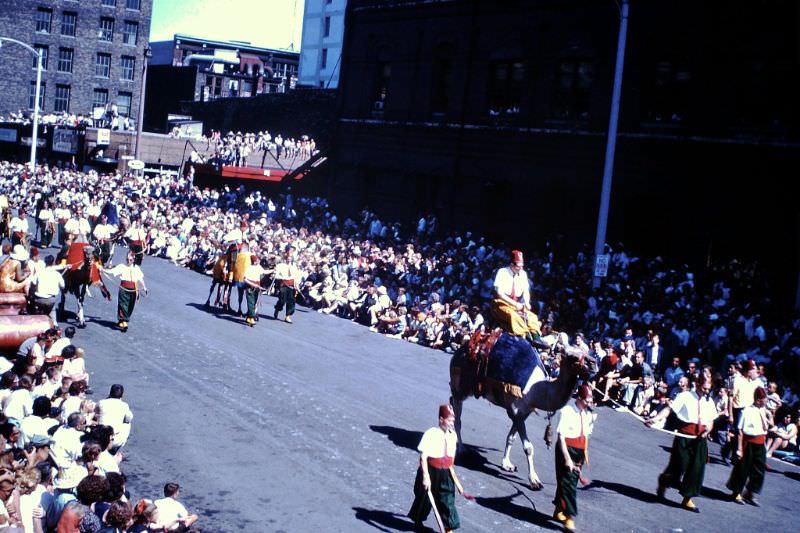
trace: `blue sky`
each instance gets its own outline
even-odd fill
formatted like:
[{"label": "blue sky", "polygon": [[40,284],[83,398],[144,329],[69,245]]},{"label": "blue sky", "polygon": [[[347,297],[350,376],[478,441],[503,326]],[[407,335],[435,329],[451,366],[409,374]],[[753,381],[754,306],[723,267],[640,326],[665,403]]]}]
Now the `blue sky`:
[{"label": "blue sky", "polygon": [[293,41],[295,51],[300,50],[304,0],[154,0],[150,37],[150,42],[170,40],[175,33],[182,33],[212,39],[250,41],[253,45],[274,48],[288,48]]}]

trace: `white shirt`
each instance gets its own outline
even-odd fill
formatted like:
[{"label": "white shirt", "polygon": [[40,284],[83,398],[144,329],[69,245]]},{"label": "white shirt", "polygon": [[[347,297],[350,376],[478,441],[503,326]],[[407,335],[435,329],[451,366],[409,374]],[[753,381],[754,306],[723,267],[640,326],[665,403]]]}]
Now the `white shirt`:
[{"label": "white shirt", "polygon": [[33,437],[37,435],[49,437],[48,430],[59,423],[58,421],[52,418],[43,418],[33,415],[29,415],[21,421],[20,429],[25,437],[26,441],[30,441]]},{"label": "white shirt", "polygon": [[574,439],[583,436],[588,436],[592,433],[594,421],[597,415],[586,410],[581,411],[578,407],[574,399],[568,402],[563,408],[559,410],[559,421],[557,427],[557,432],[566,438]]},{"label": "white shirt", "polygon": [[494,287],[496,292],[505,295],[518,301],[522,301],[526,303],[530,302],[529,289],[529,282],[526,272],[522,269],[516,276],[509,267],[498,269],[494,282]]},{"label": "white shirt", "polygon": [[262,275],[264,274],[264,269],[258,264],[252,264],[245,269],[244,275],[244,279],[248,280],[256,284],[260,284]]},{"label": "white shirt", "polygon": [[80,412],[81,404],[83,400],[79,395],[75,396],[70,396],[63,402],[61,406],[62,410],[62,419],[66,420],[71,414]]},{"label": "white shirt", "polygon": [[655,368],[658,363],[658,358],[660,350],[660,345],[653,344],[651,352],[651,358],[650,363],[651,367],[655,369]]},{"label": "white shirt", "polygon": [[766,418],[766,414],[762,408],[758,408],[753,405],[744,408],[737,428],[742,431],[745,435],[752,436],[766,435],[769,425]]},{"label": "white shirt", "polygon": [[[177,519],[189,516],[189,513],[185,506],[176,500],[170,497],[164,497],[166,498],[156,500],[154,502],[159,512],[159,519],[158,526],[163,527]],[[174,530],[178,528],[179,524],[176,523],[170,530]]]},{"label": "white shirt", "polygon": [[29,224],[27,219],[22,219],[15,217],[10,221],[9,226],[12,232],[28,233],[29,228]]},{"label": "white shirt", "polygon": [[60,427],[54,434],[50,452],[52,457],[60,468],[66,468],[75,464],[82,453],[82,444],[80,440],[82,433],[73,428],[67,427]]},{"label": "white shirt", "polygon": [[120,473],[119,466],[113,456],[106,450],[106,451],[101,452],[94,464],[99,468],[106,474],[110,472]]},{"label": "white shirt", "polygon": [[457,442],[457,434],[453,431],[444,431],[439,427],[434,427],[429,429],[425,432],[417,449],[420,452],[431,458],[455,457]]},{"label": "white shirt", "polygon": [[123,281],[141,282],[144,278],[143,273],[138,265],[118,264],[107,272],[110,274],[119,277]]},{"label": "white shirt", "polygon": [[127,403],[120,399],[112,398],[106,398],[97,403],[97,407],[99,415],[98,423],[111,426],[115,432],[115,442],[120,445],[126,443],[130,430],[130,422],[132,421],[133,415]]},{"label": "white shirt", "polygon": [[9,396],[4,411],[5,415],[9,418],[13,418],[21,422],[24,418],[32,413],[33,403],[31,392],[26,389],[21,388],[14,390]]},{"label": "white shirt", "polygon": [[93,234],[96,239],[101,240],[110,240],[111,236],[116,230],[115,226],[108,224],[101,224],[96,224]]},{"label": "white shirt", "polygon": [[64,280],[61,274],[52,267],[48,267],[39,271],[37,277],[37,283],[36,296],[40,298],[49,298],[57,296],[65,286]]},{"label": "white shirt", "polygon": [[690,424],[695,424],[699,423],[708,428],[712,426],[717,416],[716,406],[712,400],[708,398],[699,398],[696,392],[692,391],[684,391],[677,395],[671,406],[671,410],[682,422]]}]

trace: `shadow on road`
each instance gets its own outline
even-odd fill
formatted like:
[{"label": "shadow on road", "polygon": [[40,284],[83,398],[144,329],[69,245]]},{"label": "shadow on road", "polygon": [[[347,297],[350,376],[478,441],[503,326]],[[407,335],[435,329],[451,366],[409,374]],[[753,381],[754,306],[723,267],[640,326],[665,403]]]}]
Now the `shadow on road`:
[{"label": "shadow on road", "polygon": [[594,479],[585,489],[598,488],[604,488],[630,498],[638,502],[654,504],[657,503],[677,508],[681,508],[678,503],[665,499],[659,499],[654,492],[646,492],[638,488],[612,482]]},{"label": "shadow on road", "polygon": [[101,319],[102,318],[86,316],[86,323],[93,323],[109,329],[115,330],[119,330],[117,321]]},{"label": "shadow on road", "polygon": [[418,431],[414,431],[388,426],[383,426],[369,425],[370,429],[375,432],[382,434],[388,437],[391,442],[397,446],[406,448],[412,450],[417,451],[417,447],[421,440],[423,432]]},{"label": "shadow on road", "polygon": [[715,488],[711,488],[703,486],[701,490],[701,495],[710,499],[715,500],[726,502],[732,501],[732,498],[730,494],[723,491]]},{"label": "shadow on road", "polygon": [[359,507],[353,507],[356,518],[381,531],[389,533],[395,531],[414,531],[413,522],[403,515],[375,509],[367,509]]},{"label": "shadow on road", "polygon": [[516,520],[529,522],[544,529],[557,531],[561,531],[561,527],[551,520],[551,517],[536,510],[532,502],[530,506],[517,504],[512,501],[519,496],[525,496],[521,490],[517,489],[517,492],[507,496],[487,498],[485,497],[476,497],[476,503],[481,506],[506,515]]}]

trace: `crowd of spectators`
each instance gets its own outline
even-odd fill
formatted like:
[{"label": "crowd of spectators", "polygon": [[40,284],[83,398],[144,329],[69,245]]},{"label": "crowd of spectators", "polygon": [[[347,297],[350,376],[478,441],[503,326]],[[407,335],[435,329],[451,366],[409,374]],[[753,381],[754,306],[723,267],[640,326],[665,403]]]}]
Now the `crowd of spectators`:
[{"label": "crowd of spectators", "polygon": [[248,159],[260,153],[262,157],[254,163],[259,163],[268,156],[279,162],[283,160],[305,160],[311,157],[317,150],[315,140],[307,135],[302,135],[297,139],[279,134],[272,136],[269,131],[249,132],[236,132],[230,131],[225,135],[218,131],[211,130],[206,138],[207,150],[213,151],[213,156],[209,158],[209,162],[241,167],[248,166]]},{"label": "crowd of spectators", "polygon": [[0,530],[11,532],[39,533],[46,532],[125,532],[186,530],[197,520],[177,500],[180,488],[173,482],[165,486],[163,500],[133,499],[126,487],[122,449],[130,437],[133,414],[125,399],[122,384],[113,384],[107,397],[98,401],[92,401],[84,350],[76,341],[76,329],[70,326],[63,329],[56,327],[24,341],[15,354],[0,356],[0,498]]},{"label": "crowd of spectators", "polygon": [[[182,178],[105,175],[41,168],[32,177],[20,166],[0,162],[0,187],[12,205],[34,208],[41,195],[52,195],[70,209],[78,203],[95,212],[106,203],[117,203],[124,219],[137,218],[148,231],[148,253],[209,274],[231,233],[241,229],[249,251],[268,264],[274,264],[288,245],[295,246],[297,265],[302,273],[300,302],[326,314],[353,320],[387,336],[450,352],[462,346],[474,332],[486,327],[487,305],[493,296],[494,272],[509,262],[509,250],[471,232],[442,234],[433,215],[424,217],[407,233],[399,223],[387,223],[366,209],[356,218],[340,219],[323,198],[295,198],[290,192],[272,198],[243,188],[214,190],[193,187]],[[599,289],[591,289],[592,260],[588,248],[568,255],[550,243],[526,254],[534,309],[544,325],[543,338],[550,338],[554,329],[569,332],[575,343],[583,344],[596,362],[601,390],[641,413],[667,400],[680,380],[675,366],[688,373],[707,365],[724,380],[731,365],[751,359],[764,367],[763,374],[786,409],[796,414],[800,355],[800,318],[778,312],[767,279],[756,263],[733,260],[695,269],[657,257],[642,258],[628,253],[621,244],[609,249],[611,261],[607,278]],[[639,359],[651,369],[639,378]]]}]

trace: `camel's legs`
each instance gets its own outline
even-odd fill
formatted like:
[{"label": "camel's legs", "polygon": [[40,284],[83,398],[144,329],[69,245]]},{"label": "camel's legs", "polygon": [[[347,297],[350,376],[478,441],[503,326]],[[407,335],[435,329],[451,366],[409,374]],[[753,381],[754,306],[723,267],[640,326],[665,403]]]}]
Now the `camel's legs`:
[{"label": "camel's legs", "polygon": [[543,485],[535,471],[534,464],[534,447],[528,438],[525,420],[520,419],[518,418],[515,424],[517,426],[524,452],[525,452],[528,464],[528,471],[530,487],[534,490],[541,490]]},{"label": "camel's legs", "polygon": [[517,470],[517,468],[511,461],[510,457],[513,444],[516,438],[517,432],[516,422],[512,416],[512,424],[506,439],[506,443],[505,450],[501,465],[504,471],[513,472]]}]

